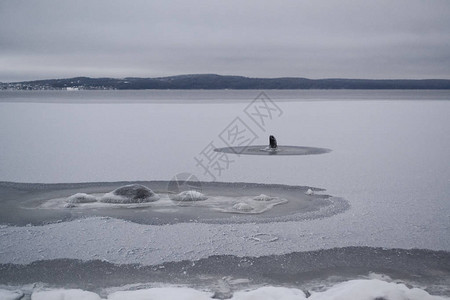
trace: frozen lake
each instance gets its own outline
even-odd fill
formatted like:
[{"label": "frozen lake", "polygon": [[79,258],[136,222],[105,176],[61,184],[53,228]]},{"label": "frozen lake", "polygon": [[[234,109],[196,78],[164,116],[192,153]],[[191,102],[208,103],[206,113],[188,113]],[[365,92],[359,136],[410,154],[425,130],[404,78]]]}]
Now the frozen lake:
[{"label": "frozen lake", "polygon": [[[213,224],[201,222],[190,222],[159,226],[126,221],[119,216],[111,218],[92,215],[86,219],[76,219],[42,226],[16,227],[4,218],[0,220],[0,264],[21,264],[58,259],[79,259],[86,262],[97,259],[118,265],[139,264],[146,266],[191,260],[206,259],[213,255],[233,255],[237,257],[263,257],[350,247],[362,247],[392,249],[426,249],[442,255],[440,273],[427,278],[443,278],[439,288],[427,288],[434,292],[449,295],[450,207],[450,91],[313,91],[267,91],[264,95],[257,91],[72,91],[0,92],[0,181],[35,183],[63,183],[170,180],[179,173],[187,172],[193,174],[201,181],[240,182],[312,187],[327,190],[321,193],[345,199],[350,205],[349,209],[325,218],[280,222]],[[330,149],[329,153],[317,155],[285,156],[220,155],[213,148],[267,144],[269,134],[275,135],[279,144]],[[353,270],[346,280],[361,275]],[[31,283],[34,279],[24,282],[14,280],[19,284]]]}]

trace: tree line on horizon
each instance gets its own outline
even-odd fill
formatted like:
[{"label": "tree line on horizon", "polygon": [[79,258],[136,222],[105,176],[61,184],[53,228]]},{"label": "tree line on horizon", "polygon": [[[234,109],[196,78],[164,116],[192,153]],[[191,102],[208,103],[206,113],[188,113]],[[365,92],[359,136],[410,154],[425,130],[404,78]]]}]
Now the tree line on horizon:
[{"label": "tree line on horizon", "polygon": [[421,80],[405,79],[313,79],[292,77],[276,78],[252,78],[240,76],[224,76],[212,74],[202,74],[198,75],[185,75],[151,78],[144,78],[130,77],[121,79],[113,78],[98,78],[80,77],[61,79],[54,79],[6,83],[1,84],[1,88],[30,89],[65,89],[69,88],[90,89],[117,89],[121,90],[134,89],[450,89],[450,80],[442,79],[425,79]]}]

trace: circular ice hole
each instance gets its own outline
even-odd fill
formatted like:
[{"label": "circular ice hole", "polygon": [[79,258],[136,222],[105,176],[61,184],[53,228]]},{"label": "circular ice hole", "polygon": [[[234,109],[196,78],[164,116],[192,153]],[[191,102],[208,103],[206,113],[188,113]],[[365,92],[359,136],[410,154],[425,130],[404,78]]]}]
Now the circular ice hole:
[{"label": "circular ice hole", "polygon": [[276,148],[271,148],[264,145],[256,145],[252,146],[241,146],[231,147],[217,148],[213,150],[218,152],[248,155],[312,155],[328,153],[331,151],[330,149],[313,147],[295,146],[285,146],[281,145]]}]

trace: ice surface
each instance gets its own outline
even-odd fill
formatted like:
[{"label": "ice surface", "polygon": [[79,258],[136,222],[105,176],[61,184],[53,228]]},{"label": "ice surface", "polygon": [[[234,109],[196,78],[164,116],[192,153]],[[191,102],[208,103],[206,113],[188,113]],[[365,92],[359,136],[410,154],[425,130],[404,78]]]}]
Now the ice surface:
[{"label": "ice surface", "polygon": [[[393,239],[416,241],[416,247],[436,247],[450,250],[448,224],[450,209],[448,204],[450,168],[447,162],[450,145],[448,119],[450,112],[450,91],[383,91],[315,90],[281,91],[271,90],[267,94],[283,111],[283,116],[266,123],[266,131],[260,130],[243,114],[243,110],[257,95],[258,91],[83,91],[72,93],[56,91],[2,93],[0,107],[0,180],[23,182],[88,182],[134,180],[168,180],[180,172],[190,172],[206,182],[212,179],[193,160],[213,139],[215,148],[228,146],[217,137],[235,117],[240,116],[258,137],[254,144],[267,145],[267,132],[274,134],[280,141],[294,145],[311,145],[334,150],[326,155],[286,156],[232,156],[233,163],[219,175],[217,181],[236,182],[281,183],[292,185],[304,185],[326,188],[328,193],[349,200],[352,208],[337,222],[344,233],[359,236],[358,245],[378,242],[383,245],[383,231],[390,234],[385,239],[387,244]],[[203,118],[194,118],[185,111],[192,111]],[[165,128],[150,133],[148,128]],[[61,124],[66,130],[54,125]]]},{"label": "ice surface", "polygon": [[[213,255],[259,256],[351,246],[360,243],[362,237],[356,233],[357,227],[352,231],[341,228],[345,218],[317,219],[305,222],[278,222],[257,224],[253,223],[235,224],[179,223],[171,225],[153,226],[109,218],[96,217],[39,226],[18,227],[10,226],[0,228],[0,235],[3,247],[0,253],[0,262],[5,263],[26,264],[39,260],[60,259],[65,258],[85,260],[101,259],[118,264],[129,264],[154,265],[170,261],[195,260]],[[382,231],[379,236],[373,236],[365,242],[366,246],[394,248],[433,248],[439,251],[446,247],[447,242],[444,238],[441,244],[431,243],[431,237],[425,236],[413,240],[406,236],[398,236],[394,233]],[[252,237],[258,234],[272,235],[278,237],[277,241],[256,243]]]},{"label": "ice surface", "polygon": [[[50,102],[64,102],[65,93],[47,92],[19,95],[37,103],[15,103],[17,99],[0,103],[0,180],[27,182],[89,182],[143,179],[148,180],[170,179],[179,172],[188,171],[206,181],[211,179],[193,160],[213,139],[217,147],[227,146],[217,137],[234,118],[241,116],[261,139],[254,143],[265,144],[267,132],[274,132],[277,137],[294,145],[311,145],[333,149],[329,154],[320,156],[231,156],[234,161],[219,177],[219,181],[274,183],[322,187],[327,189],[327,193],[349,199],[352,209],[333,217],[320,220],[279,222],[268,224],[180,224],[160,226],[146,226],[115,219],[90,218],[35,227],[0,226],[0,263],[24,263],[54,258],[105,259],[115,262],[155,263],[174,260],[195,259],[219,254],[254,255],[275,254],[358,245],[392,248],[450,250],[449,225],[450,208],[448,203],[450,170],[448,162],[450,101],[450,91],[272,91],[268,94],[273,100],[284,99],[278,104],[284,112],[282,117],[267,123],[266,131],[260,130],[241,112],[256,95],[254,91],[216,91],[168,92],[170,97],[146,100],[153,92],[141,91],[139,103],[125,103],[133,92],[98,94],[76,92],[77,99],[68,99],[72,104],[48,103],[46,96],[53,93]],[[64,209],[68,194],[56,209],[64,212],[64,220],[77,218],[82,210],[96,209],[96,205],[134,207],[130,204],[87,203],[73,204],[75,209]],[[175,209],[161,204],[168,199],[161,199],[153,203],[135,203],[135,207],[142,208],[158,203],[160,209]],[[278,240],[272,242],[258,241],[252,238],[259,234],[278,236]],[[91,97],[100,97],[102,104],[81,104],[77,101],[91,102]],[[55,215],[54,211],[36,210],[39,215]],[[12,206],[13,201],[3,194],[0,200]],[[195,106],[196,119],[185,112]],[[168,104],[175,92],[178,101],[174,104]],[[14,224],[19,221],[9,219],[2,224]],[[216,102],[199,101],[203,96]],[[165,128],[150,133],[148,128]],[[189,93],[189,105],[182,102]],[[228,101],[224,104],[224,93]],[[81,143],[90,147],[79,147]]]}]

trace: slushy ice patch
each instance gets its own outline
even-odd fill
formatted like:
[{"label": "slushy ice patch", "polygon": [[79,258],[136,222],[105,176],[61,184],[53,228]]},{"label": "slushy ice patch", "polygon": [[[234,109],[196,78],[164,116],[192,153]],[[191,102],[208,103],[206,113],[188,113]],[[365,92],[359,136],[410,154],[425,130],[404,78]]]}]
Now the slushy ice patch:
[{"label": "slushy ice patch", "polygon": [[[65,199],[52,199],[42,205],[42,208],[46,208],[95,209],[112,207],[133,208],[147,208],[162,211],[163,208],[174,207],[193,207],[226,213],[249,214],[260,214],[269,210],[278,205],[283,204],[289,201],[278,197],[261,194],[257,196],[226,196],[222,195],[208,196],[200,192],[193,190],[184,191],[174,195],[161,193],[161,195],[157,195],[150,189],[141,185],[134,184],[125,186],[103,195],[97,195],[82,193],[77,193]],[[165,210],[167,213],[171,210]],[[194,203],[200,201],[202,203]]]},{"label": "slushy ice patch", "polygon": [[310,189],[319,192],[323,190],[317,188],[271,184],[201,182],[201,190],[192,189],[180,191],[175,191],[168,189],[170,181],[151,181],[135,183],[126,182],[112,183],[41,184],[0,183],[0,192],[5,195],[0,200],[0,219],[2,224],[39,225],[96,216],[110,217],[127,220],[138,223],[159,225],[187,222],[220,223],[277,222],[322,218],[342,212],[349,208],[348,201],[319,193],[305,194]]}]

